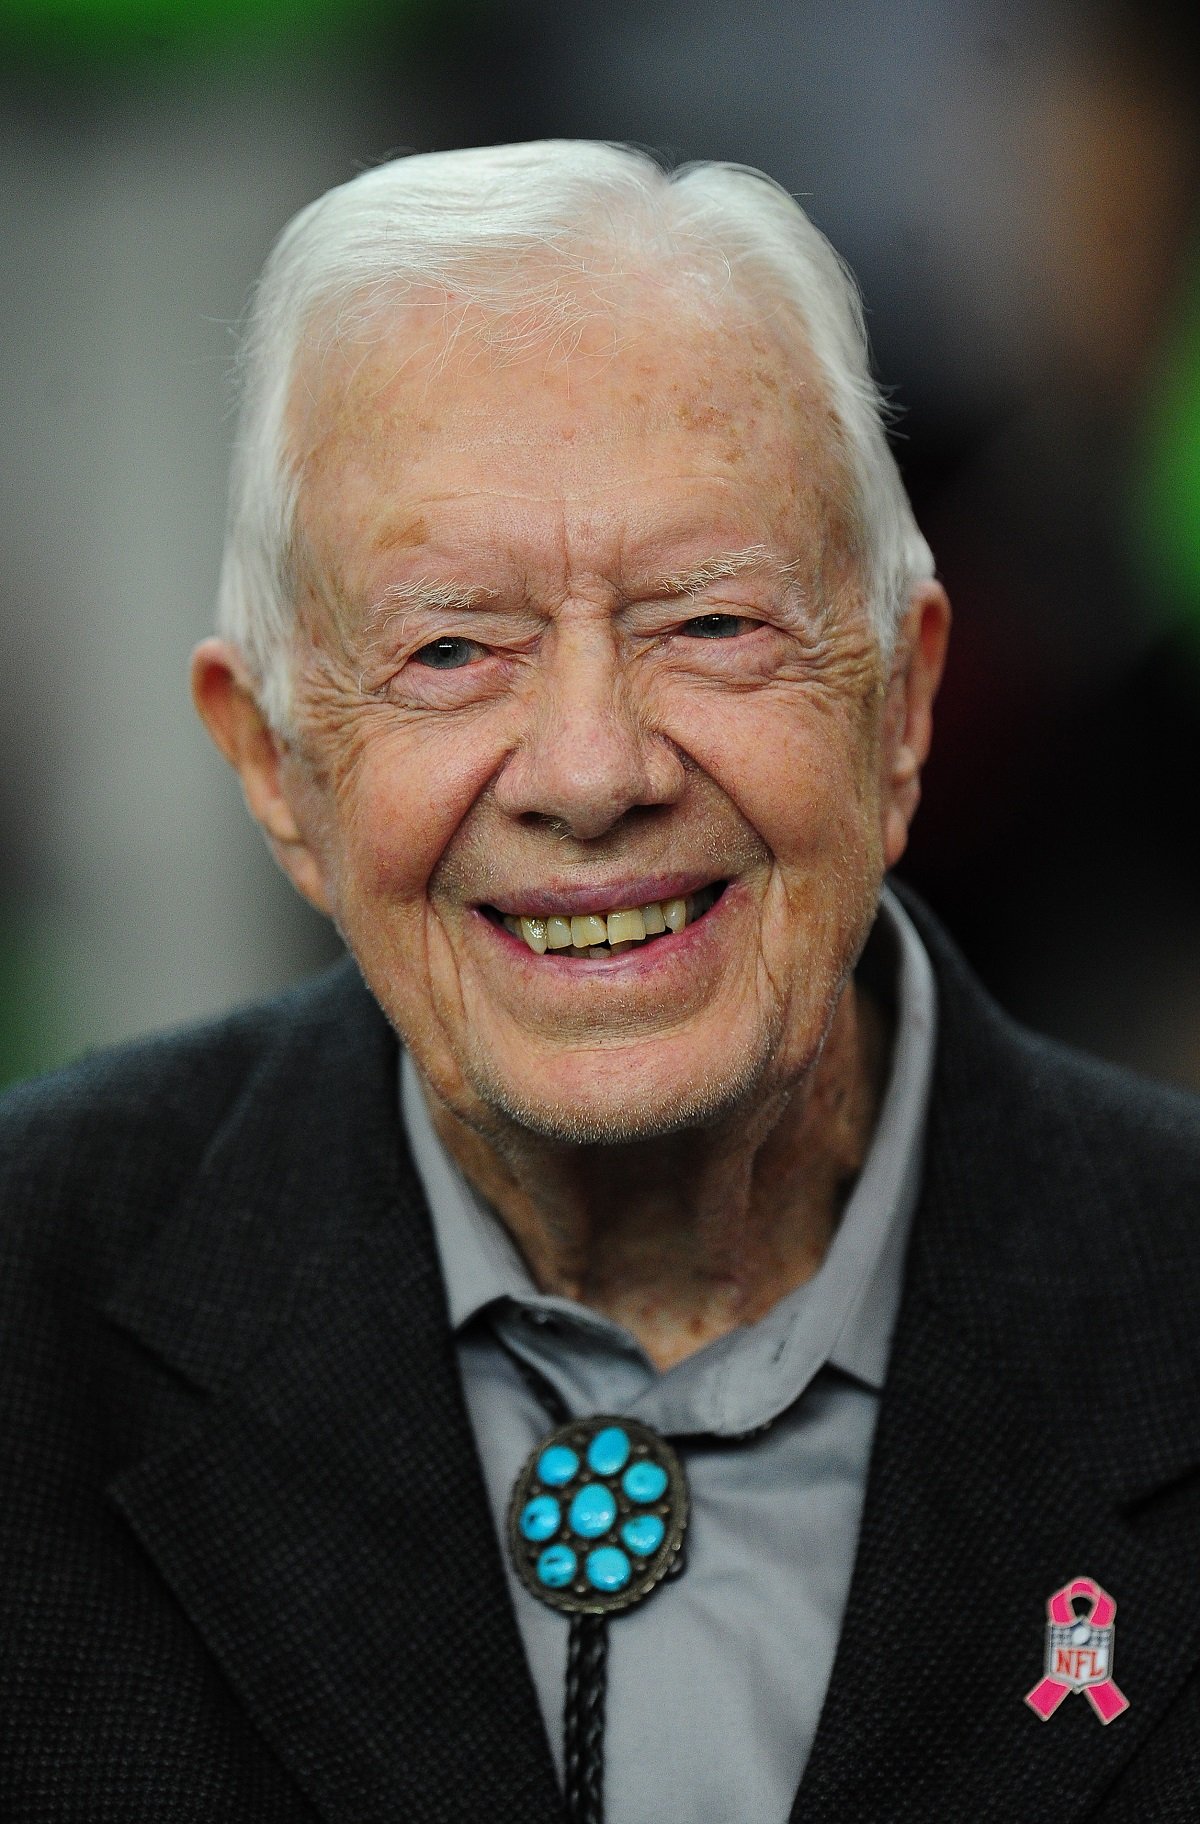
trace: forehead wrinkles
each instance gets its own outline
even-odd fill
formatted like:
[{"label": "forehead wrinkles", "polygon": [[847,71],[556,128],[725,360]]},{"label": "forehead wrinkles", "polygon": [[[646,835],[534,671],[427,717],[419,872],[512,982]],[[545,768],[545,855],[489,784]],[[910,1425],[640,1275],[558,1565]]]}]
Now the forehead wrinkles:
[{"label": "forehead wrinkles", "polygon": [[[553,490],[568,499],[576,485],[596,489],[595,455],[627,444],[683,437],[717,453],[734,473],[753,460],[776,489],[776,536],[817,538],[825,555],[857,561],[863,546],[844,434],[822,374],[793,312],[743,320],[710,310],[685,312],[680,322],[637,316],[621,338],[606,319],[569,351],[553,347],[507,359],[468,341],[447,346],[444,310],[416,307],[394,312],[370,335],[339,343],[329,336],[310,338],[299,362],[288,410],[288,441],[298,479],[297,532],[321,566],[363,546],[382,507],[403,514],[406,475],[419,492],[423,459],[469,459],[496,452],[517,466],[499,472],[497,493],[516,487],[526,454],[544,490],[550,454]],[[425,526],[415,513],[412,543],[420,542]],[[624,480],[617,465],[610,484],[618,489]]]}]

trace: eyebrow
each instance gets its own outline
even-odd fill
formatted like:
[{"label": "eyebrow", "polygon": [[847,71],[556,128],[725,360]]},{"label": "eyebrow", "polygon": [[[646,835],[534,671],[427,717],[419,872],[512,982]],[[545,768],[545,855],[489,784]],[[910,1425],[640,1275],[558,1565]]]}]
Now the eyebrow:
[{"label": "eyebrow", "polygon": [[662,578],[655,586],[656,592],[665,595],[693,596],[699,594],[711,583],[733,577],[750,570],[767,570],[788,587],[795,587],[803,560],[784,563],[764,545],[758,544],[736,551],[718,554],[689,569]]},{"label": "eyebrow", "polygon": [[[786,587],[795,588],[803,560],[783,562],[764,545],[758,544],[734,551],[718,553],[689,568],[660,577],[647,591],[637,590],[637,595],[695,597],[711,584],[753,570],[767,570]],[[412,613],[469,611],[496,599],[497,590],[439,583],[426,578],[389,584],[365,611],[364,623],[367,634],[377,634],[393,620]]]},{"label": "eyebrow", "polygon": [[435,583],[425,577],[413,581],[389,584],[365,611],[364,626],[369,635],[377,634],[395,618],[422,611],[443,612],[469,610],[495,598],[495,590]]}]

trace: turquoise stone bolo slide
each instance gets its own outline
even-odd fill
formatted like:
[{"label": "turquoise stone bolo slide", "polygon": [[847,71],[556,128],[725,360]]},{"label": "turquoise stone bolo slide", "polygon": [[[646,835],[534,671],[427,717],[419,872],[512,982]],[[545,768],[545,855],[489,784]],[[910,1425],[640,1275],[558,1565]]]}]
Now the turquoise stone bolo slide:
[{"label": "turquoise stone bolo slide", "polygon": [[568,1615],[606,1616],[628,1609],[648,1596],[665,1577],[682,1569],[681,1552],[688,1514],[687,1486],[681,1464],[672,1447],[651,1429],[632,1419],[600,1415],[559,1425],[536,1446],[516,1480],[508,1514],[508,1536],[512,1561],[525,1587],[539,1600]]}]

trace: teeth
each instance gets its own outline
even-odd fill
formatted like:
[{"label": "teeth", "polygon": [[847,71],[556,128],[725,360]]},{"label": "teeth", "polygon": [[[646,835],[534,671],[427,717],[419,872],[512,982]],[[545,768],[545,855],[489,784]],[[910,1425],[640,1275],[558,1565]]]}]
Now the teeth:
[{"label": "teeth", "polygon": [[607,956],[624,952],[648,938],[681,931],[713,905],[718,889],[711,886],[692,896],[672,898],[637,908],[623,908],[606,915],[546,916],[503,916],[503,926],[513,935],[521,938],[532,952],[539,955],[554,951],[574,957]]},{"label": "teeth", "polygon": [[530,949],[539,954],[544,954],[548,947],[547,920],[535,917],[520,919],[520,932]]},{"label": "teeth", "polygon": [[577,947],[587,947],[605,943],[607,939],[607,928],[604,920],[596,915],[572,916],[571,927],[573,944]]},{"label": "teeth", "polygon": [[607,916],[606,922],[607,940],[610,945],[644,938],[646,934],[645,924],[641,910],[634,909],[615,912]]}]

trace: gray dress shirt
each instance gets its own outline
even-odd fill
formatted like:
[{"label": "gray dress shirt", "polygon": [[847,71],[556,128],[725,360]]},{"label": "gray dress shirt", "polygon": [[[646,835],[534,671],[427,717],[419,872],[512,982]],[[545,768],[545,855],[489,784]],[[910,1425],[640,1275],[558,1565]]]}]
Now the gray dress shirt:
[{"label": "gray dress shirt", "polygon": [[[603,1412],[632,1415],[672,1439],[685,1465],[691,1501],[685,1572],[610,1622],[605,1785],[608,1824],[785,1824],[809,1753],[833,1660],[852,1569],[871,1444],[888,1358],[909,1224],[917,1200],[935,1036],[935,989],[929,959],[905,910],[887,889],[859,971],[894,1005],[895,1033],[887,1086],[867,1156],[820,1271],[752,1326],[742,1327],[660,1374],[628,1331],[584,1306],[539,1293],[507,1232],[462,1176],[433,1129],[415,1068],[404,1054],[401,1100],[410,1143],[430,1205],[470,1416],[501,1541],[511,1488],[526,1457],[553,1423],[508,1352],[522,1358],[556,1389],[573,1417]],[[510,1572],[511,1595],[558,1769],[568,1620],[533,1598]]]}]

